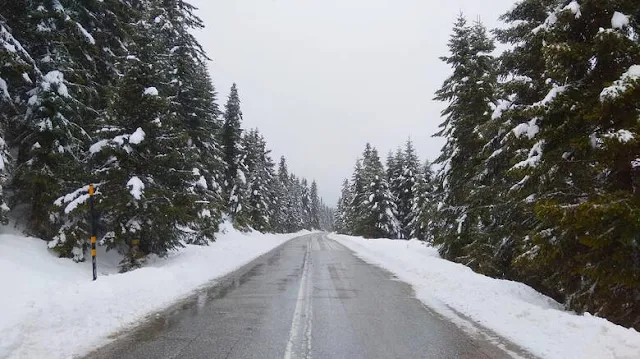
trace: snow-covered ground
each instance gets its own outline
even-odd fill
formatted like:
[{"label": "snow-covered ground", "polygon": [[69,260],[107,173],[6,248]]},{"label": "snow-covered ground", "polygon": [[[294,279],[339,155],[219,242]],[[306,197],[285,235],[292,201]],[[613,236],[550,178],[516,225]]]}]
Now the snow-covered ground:
[{"label": "snow-covered ground", "polygon": [[331,238],[348,247],[366,262],[385,268],[403,281],[412,285],[419,300],[465,329],[473,331],[474,325],[469,324],[469,320],[518,345],[533,354],[545,359],[562,358],[600,359],[613,358],[640,358],[640,333],[614,324],[604,319],[588,315],[578,315],[563,310],[560,304],[521,283],[494,279],[475,273],[467,267],[441,259],[436,249],[417,241],[371,240],[332,234]]},{"label": "snow-covered ground", "polygon": [[42,240],[13,234],[0,234],[0,327],[0,358],[69,358],[84,354],[107,342],[109,334],[133,325],[152,313],[162,309],[189,295],[202,286],[238,268],[290,239],[309,232],[284,235],[274,235],[255,233],[243,234],[224,224],[224,234],[220,234],[216,242],[207,247],[189,246],[172,254],[166,259],[152,258],[144,268],[118,275],[118,257],[112,253],[98,252],[98,281],[91,282],[91,262],[78,264],[66,259],[60,259],[48,251],[46,245]]}]

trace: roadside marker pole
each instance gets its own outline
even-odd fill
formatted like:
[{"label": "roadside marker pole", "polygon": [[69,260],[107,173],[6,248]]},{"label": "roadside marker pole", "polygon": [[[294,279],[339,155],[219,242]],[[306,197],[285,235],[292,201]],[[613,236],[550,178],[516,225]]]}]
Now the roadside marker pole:
[{"label": "roadside marker pole", "polygon": [[93,278],[94,282],[97,278],[96,253],[96,242],[97,238],[96,229],[96,225],[95,221],[96,219],[94,207],[94,195],[95,191],[94,187],[91,183],[89,186],[90,207],[91,235],[91,254],[92,258]]}]

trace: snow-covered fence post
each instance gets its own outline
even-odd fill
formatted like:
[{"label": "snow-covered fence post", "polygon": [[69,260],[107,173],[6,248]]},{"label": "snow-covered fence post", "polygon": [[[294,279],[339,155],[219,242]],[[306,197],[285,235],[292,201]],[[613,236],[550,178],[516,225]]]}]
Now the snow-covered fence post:
[{"label": "snow-covered fence post", "polygon": [[94,199],[93,197],[95,192],[94,187],[91,183],[89,186],[90,214],[91,220],[91,252],[92,260],[93,278],[94,282],[97,278],[96,252],[96,243],[97,239],[96,226],[96,217],[94,207]]}]

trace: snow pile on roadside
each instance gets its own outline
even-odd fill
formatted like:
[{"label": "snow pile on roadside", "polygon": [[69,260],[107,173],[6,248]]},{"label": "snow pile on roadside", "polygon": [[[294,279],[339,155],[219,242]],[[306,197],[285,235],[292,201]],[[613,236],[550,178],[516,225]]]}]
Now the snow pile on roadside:
[{"label": "snow pile on roadside", "polygon": [[331,238],[348,247],[364,260],[389,270],[401,280],[412,285],[418,299],[428,306],[464,326],[461,318],[456,312],[520,346],[531,353],[542,358],[638,358],[640,354],[640,333],[614,324],[602,318],[563,311],[560,304],[521,283],[490,278],[476,273],[462,265],[441,259],[436,249],[418,241],[368,240],[360,238],[331,234]]},{"label": "snow pile on roadside", "polygon": [[216,242],[207,247],[189,245],[165,259],[152,258],[146,267],[123,274],[118,273],[119,258],[113,253],[98,252],[98,281],[91,282],[91,262],[78,264],[66,259],[60,259],[47,250],[47,246],[42,240],[13,234],[0,235],[0,323],[0,358],[68,358],[84,354],[107,342],[107,335],[132,325],[151,313],[158,311],[187,296],[203,285],[238,268],[290,239],[309,232],[284,235],[275,235],[255,233],[243,234],[225,223],[225,233],[220,235]]}]

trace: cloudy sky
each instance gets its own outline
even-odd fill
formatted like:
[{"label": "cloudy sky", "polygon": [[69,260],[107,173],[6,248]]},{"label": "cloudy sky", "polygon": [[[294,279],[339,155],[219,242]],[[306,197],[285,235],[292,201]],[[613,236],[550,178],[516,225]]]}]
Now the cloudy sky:
[{"label": "cloudy sky", "polygon": [[445,1],[419,0],[190,0],[207,27],[196,35],[212,59],[210,70],[222,104],[226,99],[231,84],[236,81],[240,92],[245,128],[259,128],[267,140],[275,159],[285,154],[291,171],[301,176],[317,180],[322,197],[332,205],[338,200],[342,180],[351,175],[354,163],[368,141],[377,148],[384,160],[388,151],[402,145],[410,136],[422,159],[436,159],[443,142],[430,136],[437,130],[443,104],[432,101],[433,94],[449,74],[451,70],[437,58],[446,54],[448,37],[457,14],[462,10],[471,21],[480,18],[490,28],[498,25],[497,17],[512,7],[514,0],[449,0]]}]

